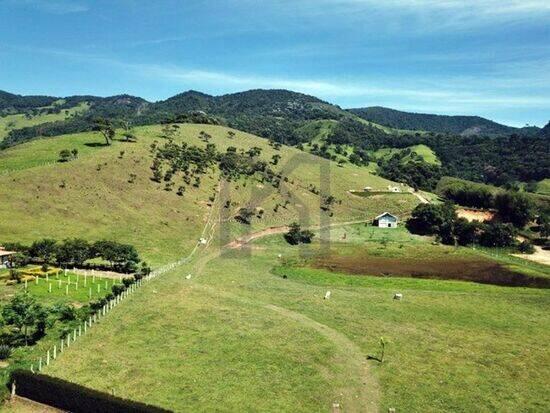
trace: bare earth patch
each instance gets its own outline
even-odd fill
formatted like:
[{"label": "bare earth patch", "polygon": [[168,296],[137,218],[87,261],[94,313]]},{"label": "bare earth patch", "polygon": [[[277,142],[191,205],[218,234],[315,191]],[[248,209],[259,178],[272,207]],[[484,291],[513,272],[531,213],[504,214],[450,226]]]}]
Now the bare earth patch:
[{"label": "bare earth patch", "polygon": [[458,217],[464,218],[471,222],[475,220],[481,222],[489,221],[494,218],[494,213],[490,211],[483,210],[479,210],[463,208],[460,208],[456,210]]},{"label": "bare earth patch", "polygon": [[426,259],[374,257],[370,256],[342,256],[335,254],[318,257],[312,265],[316,268],[327,269],[331,271],[360,275],[389,276],[403,276],[407,277],[461,280],[490,284],[509,286],[543,287],[550,288],[550,279],[529,276],[515,272],[495,262],[481,258],[475,259],[466,259],[454,258],[438,259],[432,258]]}]

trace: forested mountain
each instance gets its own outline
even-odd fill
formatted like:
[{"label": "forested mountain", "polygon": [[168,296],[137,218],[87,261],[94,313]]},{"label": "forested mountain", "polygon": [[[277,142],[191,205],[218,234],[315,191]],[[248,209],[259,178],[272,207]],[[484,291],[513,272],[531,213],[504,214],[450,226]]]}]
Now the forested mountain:
[{"label": "forested mountain", "polygon": [[382,107],[369,107],[365,108],[349,109],[350,112],[366,120],[397,129],[429,131],[439,133],[449,133],[465,135],[503,135],[515,133],[524,134],[532,134],[537,132],[538,128],[529,127],[525,128],[516,128],[500,124],[478,116],[455,116],[415,113],[405,112]]},{"label": "forested mountain", "polygon": [[539,131],[538,135],[541,137],[545,138],[550,139],[550,122],[548,122],[548,124]]},{"label": "forested mountain", "polygon": [[[346,111],[336,106],[312,96],[285,90],[252,90],[217,97],[194,91],[185,92],[162,101],[152,103],[138,97],[123,95],[109,97],[73,96],[65,98],[45,97],[24,97],[2,92],[0,97],[1,108],[23,112],[36,110],[42,105],[55,103],[55,110],[67,109],[86,102],[87,110],[64,120],[12,130],[0,145],[1,149],[43,136],[52,136],[93,130],[97,125],[97,119],[106,119],[114,128],[163,123],[189,123],[225,125],[286,144],[306,148],[302,144],[308,143],[308,150],[318,155],[335,160],[363,165],[377,161],[380,175],[408,182],[412,186],[432,190],[438,176],[449,175],[475,181],[502,185],[515,181],[538,181],[550,177],[549,138],[550,126],[540,129],[528,128],[531,134],[519,133],[523,130],[498,124],[479,117],[465,117],[411,114],[383,108],[371,108]],[[373,156],[374,151],[384,148],[407,148],[421,144],[428,146],[441,161],[441,165],[429,165],[420,157],[388,158],[382,163]],[[431,132],[425,133],[405,132],[379,126],[379,122],[394,128],[412,130],[449,130],[449,132]]]},{"label": "forested mountain", "polygon": [[16,113],[34,108],[47,106],[58,100],[58,98],[49,96],[24,96],[13,94],[0,90],[0,115],[12,113]]}]

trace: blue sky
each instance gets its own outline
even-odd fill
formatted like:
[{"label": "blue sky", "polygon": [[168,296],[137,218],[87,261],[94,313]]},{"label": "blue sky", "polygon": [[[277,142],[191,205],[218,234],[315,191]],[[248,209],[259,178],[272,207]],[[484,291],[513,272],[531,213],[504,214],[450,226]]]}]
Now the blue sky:
[{"label": "blue sky", "polygon": [[180,0],[0,0],[0,89],[23,94],[49,94],[59,96],[78,94],[109,95],[127,93],[157,101],[191,88],[213,94],[222,94],[254,88],[286,88],[314,95],[345,107],[381,105],[408,111],[450,114],[476,114],[519,127],[527,123],[542,126],[550,120],[550,0]]}]

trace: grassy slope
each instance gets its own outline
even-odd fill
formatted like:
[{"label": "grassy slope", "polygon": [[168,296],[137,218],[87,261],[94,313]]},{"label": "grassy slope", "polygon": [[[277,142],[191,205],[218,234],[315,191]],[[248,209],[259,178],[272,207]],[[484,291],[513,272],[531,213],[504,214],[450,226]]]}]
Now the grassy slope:
[{"label": "grassy slope", "polygon": [[[279,235],[256,241],[253,248],[217,256],[216,250],[201,253],[193,263],[176,270],[155,281],[114,312],[90,335],[64,355],[45,372],[123,396],[150,402],[181,412],[192,405],[196,410],[291,411],[328,411],[333,402],[341,402],[345,411],[365,411],[370,403],[378,403],[380,412],[394,406],[399,411],[544,411],[550,406],[550,400],[545,389],[549,379],[548,370],[540,367],[548,364],[550,359],[544,345],[549,325],[549,290],[498,287],[461,282],[349,276],[287,265],[274,271],[281,263],[279,253],[289,263],[309,250],[288,246]],[[384,230],[375,232],[388,240],[387,246],[395,255],[430,254],[435,247],[426,239]],[[346,244],[364,245],[365,241],[374,242],[371,230],[357,226],[346,229]],[[379,353],[379,339],[383,336],[389,342],[384,363],[366,362],[367,355]],[[343,228],[333,232],[333,247],[338,249]],[[405,294],[402,302],[391,300],[395,291]],[[333,293],[330,300],[322,300],[327,289]],[[190,281],[183,278],[188,273],[194,274]]]},{"label": "grassy slope", "polygon": [[[159,134],[160,126],[137,128],[138,143],[115,142],[111,147],[97,146],[103,141],[98,134],[88,133],[34,141],[0,152],[0,233],[3,241],[30,242],[41,237],[65,238],[78,236],[90,239],[111,238],[134,244],[146,259],[155,265],[177,259],[191,249],[200,233],[207,213],[207,200],[214,192],[217,182],[217,175],[214,171],[203,178],[200,189],[189,187],[184,197],[179,197],[173,192],[164,191],[162,186],[151,181],[149,145]],[[270,147],[266,140],[239,132],[234,140],[227,139],[227,128],[202,125],[184,125],[180,130],[180,138],[197,145],[205,145],[196,137],[202,129],[213,135],[212,141],[221,149],[232,146],[248,149],[253,146],[263,147],[266,160],[276,153],[283,155],[278,167],[288,169],[289,183],[282,186],[282,193],[275,192],[256,182],[237,182],[229,186],[226,197],[239,204],[227,213],[232,217],[238,208],[253,199],[259,199],[258,204],[265,209],[264,219],[253,222],[252,229],[273,225],[284,225],[296,219],[299,214],[307,216],[312,224],[319,221],[319,196],[306,190],[311,182],[320,187],[319,164],[326,161],[285,146],[279,152]],[[367,200],[349,195],[346,191],[366,186],[387,187],[388,181],[369,174],[364,169],[350,165],[338,168],[331,163],[329,177],[331,192],[343,203],[335,207],[335,220],[370,219],[382,210],[389,208],[400,214],[406,214],[418,203],[417,199],[408,195]],[[56,163],[60,149],[78,148],[80,153],[79,159],[65,164]],[[272,208],[288,199],[291,204],[275,213]],[[137,176],[134,183],[127,182],[131,173]],[[243,227],[230,223],[240,231]],[[125,152],[123,157],[118,156],[121,151]],[[296,168],[288,167],[296,163]]]},{"label": "grassy slope", "polygon": [[550,196],[550,178],[548,178],[538,182],[537,186],[537,190],[536,192],[543,195]]},{"label": "grassy slope", "polygon": [[[431,164],[440,165],[441,163],[437,156],[430,147],[422,144],[406,147],[417,154],[422,157],[424,161]],[[373,155],[378,159],[383,158],[385,159],[390,157],[397,153],[402,152],[404,149],[390,148],[384,148],[376,151]],[[405,158],[406,161],[409,158]]]},{"label": "grassy slope", "polygon": [[16,114],[0,117],[0,141],[2,141],[8,134],[10,130],[38,125],[44,123],[57,121],[66,119],[74,114],[84,112],[88,107],[87,103],[82,103],[77,106],[57,113],[37,115],[27,119],[24,114]]}]

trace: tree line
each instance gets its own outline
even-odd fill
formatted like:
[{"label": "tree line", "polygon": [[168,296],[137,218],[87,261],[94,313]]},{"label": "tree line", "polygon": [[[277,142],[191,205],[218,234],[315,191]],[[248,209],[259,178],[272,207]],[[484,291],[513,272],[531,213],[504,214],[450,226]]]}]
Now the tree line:
[{"label": "tree line", "polygon": [[91,243],[85,240],[76,238],[59,241],[52,239],[47,238],[35,241],[31,245],[27,246],[20,243],[4,243],[4,248],[18,252],[12,259],[12,265],[15,267],[23,266],[29,263],[35,263],[56,265],[67,268],[72,266],[77,267],[83,267],[86,261],[96,259],[100,259],[109,263],[110,269],[121,272],[129,273],[137,270],[140,262],[140,258],[138,253],[134,246],[109,240],[102,240]]}]

